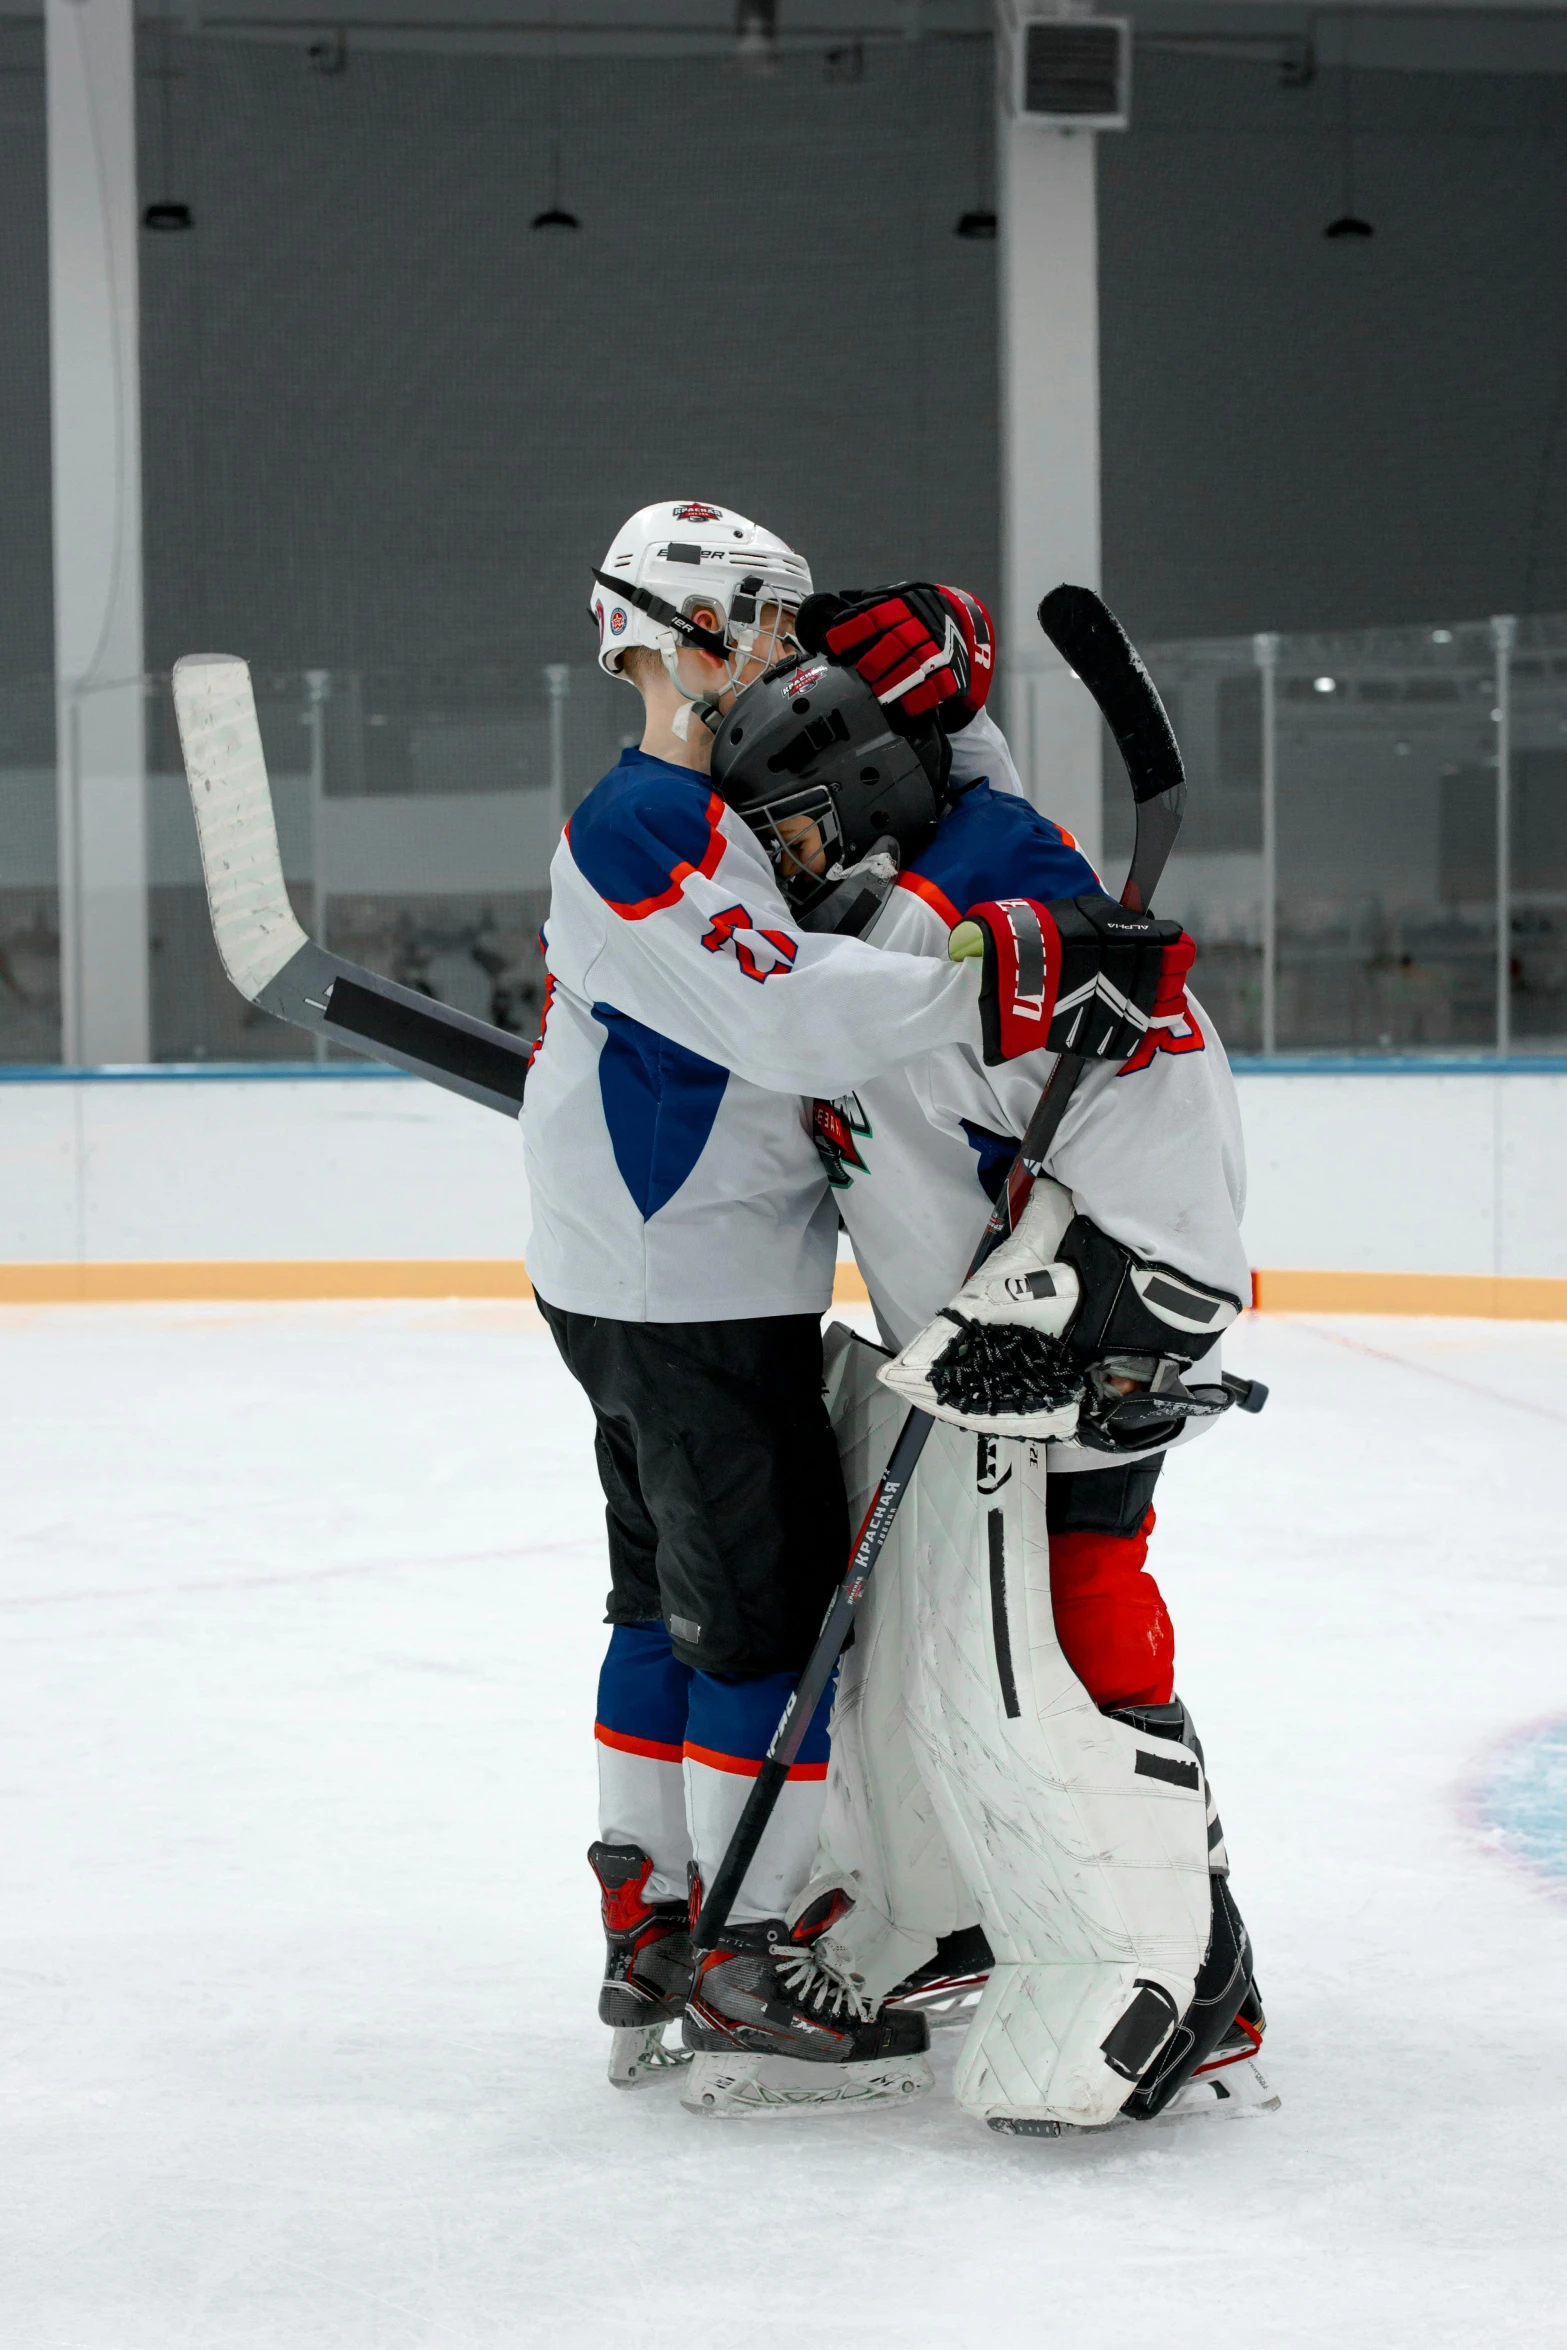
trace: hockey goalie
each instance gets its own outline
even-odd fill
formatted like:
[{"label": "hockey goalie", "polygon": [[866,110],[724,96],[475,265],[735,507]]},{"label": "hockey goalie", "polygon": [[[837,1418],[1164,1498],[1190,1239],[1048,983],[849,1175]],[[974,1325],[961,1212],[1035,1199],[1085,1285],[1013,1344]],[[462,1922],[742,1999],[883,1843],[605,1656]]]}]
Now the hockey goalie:
[{"label": "hockey goalie", "polygon": [[[1000,2130],[1049,2135],[1162,2113],[1275,2104],[1255,2060],[1264,2023],[1201,1745],[1173,1686],[1173,1630],[1146,1560],[1163,1452],[1211,1423],[1242,1383],[1221,1384],[1218,1337],[1246,1296],[1240,1120],[1223,1048],[1184,983],[1192,945],[1167,934],[1117,968],[1093,932],[1110,902],[1073,841],[1009,790],[1010,764],[957,777],[942,731],[900,711],[899,734],[925,752],[925,768],[897,793],[874,773],[900,636],[934,638],[947,591],[926,588],[807,603],[798,631],[824,658],[754,686],[714,750],[715,785],[760,833],[801,926],[848,931],[896,954],[946,959],[955,942],[985,959],[985,1049],[954,1043],[912,1058],[843,1099],[813,1104],[814,1132],[890,1356],[838,1325],[828,1336],[828,1392],[857,1524],[910,1402],[937,1418],[841,1668],[817,1867],[792,1914],[816,1922],[811,1954],[874,2011],[913,2006],[968,2022],[955,2088],[962,2106]],[[1123,1028],[1101,1036],[1018,1228],[969,1283],[963,1277],[991,1208],[1089,971],[1119,977],[1088,1009]]]}]

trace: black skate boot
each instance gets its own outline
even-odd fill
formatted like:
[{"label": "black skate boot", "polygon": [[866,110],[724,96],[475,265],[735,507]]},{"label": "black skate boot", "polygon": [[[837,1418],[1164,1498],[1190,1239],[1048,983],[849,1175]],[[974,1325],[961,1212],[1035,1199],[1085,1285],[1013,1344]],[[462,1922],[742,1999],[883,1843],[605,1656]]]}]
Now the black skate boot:
[{"label": "black skate boot", "polygon": [[587,1857],[598,1881],[607,1946],[605,1976],[599,1993],[598,2016],[615,2031],[608,2076],[617,2088],[639,2087],[683,2069],[689,2060],[681,2050],[664,2048],[665,2027],[680,2017],[691,1986],[693,1966],[687,1906],[682,1900],[648,1903],[643,1892],[654,1863],[638,1846],[593,1843]]},{"label": "black skate boot", "polygon": [[781,1919],[725,1927],[719,1946],[699,1954],[683,2030],[684,2045],[695,2057],[681,2100],[690,2110],[707,2114],[752,2114],[897,2101],[920,2093],[933,2084],[928,2062],[929,2029],[923,2014],[886,2007],[876,2014],[869,1999],[813,1956],[812,1944],[828,1923],[836,1893],[813,1905],[792,1929]]},{"label": "black skate boot", "polygon": [[883,2009],[896,2008],[924,2013],[932,2029],[958,2024],[968,2025],[994,1963],[993,1954],[981,1926],[973,1925],[940,1938],[934,1956],[887,1993]]}]

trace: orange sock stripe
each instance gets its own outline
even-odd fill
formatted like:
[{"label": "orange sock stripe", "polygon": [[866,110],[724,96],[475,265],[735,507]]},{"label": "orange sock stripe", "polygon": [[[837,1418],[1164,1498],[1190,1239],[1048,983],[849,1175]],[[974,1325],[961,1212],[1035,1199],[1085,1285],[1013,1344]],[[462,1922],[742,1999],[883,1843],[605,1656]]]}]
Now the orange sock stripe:
[{"label": "orange sock stripe", "polygon": [[[759,1759],[735,1757],[686,1742],[683,1750],[685,1758],[727,1773],[754,1778],[759,1775],[761,1765]],[[822,1781],[827,1777],[828,1763],[824,1760],[818,1763],[797,1763],[791,1766],[788,1775],[790,1781]]]},{"label": "orange sock stripe", "polygon": [[594,1731],[596,1741],[615,1750],[648,1757],[659,1761],[678,1764],[682,1761],[683,1746],[654,1741],[615,1731],[596,1721]]}]

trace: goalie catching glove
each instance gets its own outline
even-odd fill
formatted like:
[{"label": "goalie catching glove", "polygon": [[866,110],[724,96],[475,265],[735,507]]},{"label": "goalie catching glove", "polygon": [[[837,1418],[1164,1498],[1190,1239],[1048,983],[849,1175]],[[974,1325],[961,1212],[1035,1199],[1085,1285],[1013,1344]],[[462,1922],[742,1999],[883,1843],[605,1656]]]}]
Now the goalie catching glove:
[{"label": "goalie catching glove", "polygon": [[1074,1211],[1069,1192],[1045,1177],[1034,1185],[1016,1229],[985,1261],[947,1306],[877,1375],[915,1408],[954,1424],[997,1436],[1074,1441],[1108,1452],[1139,1452],[1172,1442],[1189,1419],[1212,1417],[1238,1398],[1222,1385],[1187,1388],[1181,1375],[1240,1313],[1240,1300],[1160,1264],[1143,1260]]},{"label": "goalie catching glove", "polygon": [[984,1060],[994,1066],[1041,1047],[1090,1059],[1126,1061],[1144,1041],[1155,1019],[1169,1006],[1184,1005],[1185,980],[1195,956],[1195,944],[1178,923],[1132,912],[1102,893],[1045,903],[1027,898],[977,903],[953,932],[948,950],[954,960],[982,957],[981,1014]]}]

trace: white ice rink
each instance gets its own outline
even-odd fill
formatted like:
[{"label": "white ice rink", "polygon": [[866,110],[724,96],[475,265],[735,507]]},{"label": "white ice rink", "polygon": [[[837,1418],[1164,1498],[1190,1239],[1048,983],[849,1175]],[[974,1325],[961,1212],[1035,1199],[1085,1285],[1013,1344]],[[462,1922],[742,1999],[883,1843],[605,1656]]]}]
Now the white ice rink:
[{"label": "white ice rink", "polygon": [[1285,2103],[1273,2118],[1167,2125],[1057,2143],[996,2140],[937,2099],[885,2114],[726,2125],[685,2116],[670,2092],[612,2093],[593,2004],[601,1944],[584,1852],[593,1829],[592,1703],[604,1574],[586,1414],[530,1307],[18,1309],[0,1316],[5,1697],[0,1726],[0,2340],[8,2350],[600,2350],[617,2343],[1207,2350],[1258,2344],[1526,2350],[1567,2340],[1567,1885],[1512,1858],[1484,1803],[1510,1739],[1567,1712],[1563,1483],[1567,1326],[1279,1320],[1243,1324],[1230,1359],[1274,1384],[1273,1404],[1180,1456],[1162,1488],[1155,1560],[1178,1626],[1180,1686],[1204,1735],[1270,2019],[1267,2068]]}]

